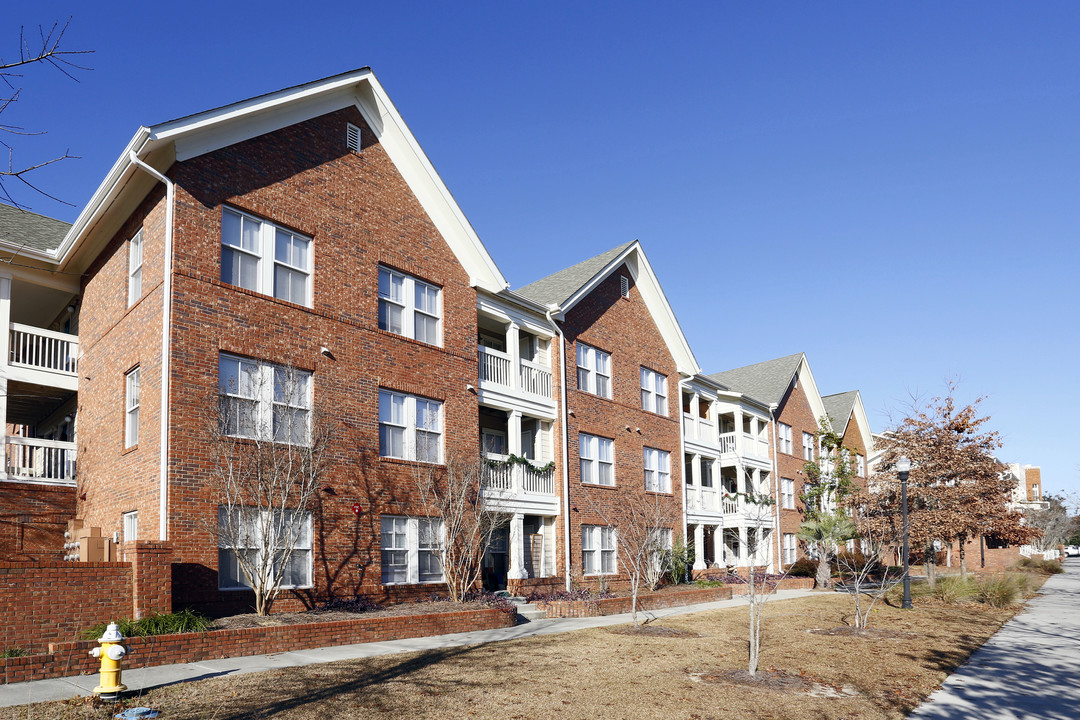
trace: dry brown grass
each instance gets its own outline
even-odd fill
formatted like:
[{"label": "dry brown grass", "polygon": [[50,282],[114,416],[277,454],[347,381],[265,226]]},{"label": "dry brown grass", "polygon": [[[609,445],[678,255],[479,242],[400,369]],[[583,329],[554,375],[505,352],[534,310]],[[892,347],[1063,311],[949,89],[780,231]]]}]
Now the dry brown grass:
[{"label": "dry brown grass", "polygon": [[[885,605],[873,615],[872,626],[896,634],[889,638],[815,634],[807,631],[842,626],[850,619],[851,599],[841,595],[822,595],[769,604],[763,634],[762,670],[780,681],[749,685],[738,682],[736,670],[745,667],[747,652],[746,608],[735,608],[669,618],[656,624],[682,633],[621,634],[603,628],[486,645],[333,663],[180,684],[154,690],[125,706],[139,704],[161,709],[163,720],[205,719],[428,718],[523,719],[576,718],[688,719],[751,718],[898,718],[941,684],[942,680],[1016,611],[972,606],[947,606],[926,598],[910,613]],[[108,718],[118,707],[96,707],[80,700],[0,710],[0,720],[65,717],[79,720]],[[783,678],[800,678],[806,682],[784,682]]]}]

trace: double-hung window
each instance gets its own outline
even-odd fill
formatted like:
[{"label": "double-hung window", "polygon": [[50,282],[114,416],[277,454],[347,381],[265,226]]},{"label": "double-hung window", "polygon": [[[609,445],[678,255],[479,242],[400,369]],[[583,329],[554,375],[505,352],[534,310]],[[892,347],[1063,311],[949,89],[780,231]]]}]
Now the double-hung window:
[{"label": "double-hung window", "polygon": [[866,464],[865,457],[860,454],[856,454],[856,471],[858,477],[866,477]]},{"label": "double-hung window", "polygon": [[433,463],[442,463],[442,438],[443,434],[442,403],[412,395],[381,389],[379,393],[380,456]]},{"label": "double-hung window", "polygon": [[579,390],[610,399],[612,395],[611,372],[611,360],[609,354],[590,346],[578,343],[577,348],[577,377]]},{"label": "double-hung window", "polygon": [[259,568],[263,567],[263,553],[273,553],[273,560],[266,566],[269,572],[263,580],[269,584],[280,576],[280,589],[312,587],[312,535],[311,512],[291,510],[261,510],[249,507],[229,509],[219,505],[218,519],[219,589],[234,590],[250,588],[251,584],[242,569],[241,556],[257,577]]},{"label": "double-hung window", "polygon": [[433,345],[441,345],[441,290],[437,287],[405,274],[383,267],[379,267],[379,296],[378,323],[380,329]]},{"label": "double-hung window", "polygon": [[139,398],[140,380],[140,368],[134,368],[125,375],[125,448],[133,447],[139,442],[139,414],[140,402]]},{"label": "double-hung window", "polygon": [[802,434],[803,453],[805,461],[813,462],[815,458],[815,437],[812,433],[804,432]]},{"label": "double-hung window", "polygon": [[616,543],[615,528],[606,526],[600,526],[582,525],[582,563],[584,575],[611,574],[616,573]]},{"label": "double-hung window", "polygon": [[312,239],[238,211],[223,207],[222,216],[221,262],[221,281],[294,303],[310,307],[312,303],[311,293]]},{"label": "double-hung window", "polygon": [[670,453],[666,451],[644,447],[644,467],[645,489],[649,491],[667,493],[671,492],[670,459]]},{"label": "double-hung window", "polygon": [[143,239],[141,229],[131,239],[129,243],[128,292],[128,307],[134,305],[142,296]]},{"label": "double-hung window", "polygon": [[779,442],[779,450],[789,455],[793,453],[792,434],[792,430],[791,426],[783,423],[777,423]]},{"label": "double-hung window", "polygon": [[782,560],[785,565],[790,565],[796,561],[796,535],[791,533],[784,533],[782,540],[783,555]]},{"label": "double-hung window", "polygon": [[219,355],[219,392],[220,426],[226,435],[302,445],[309,443],[311,403],[311,373],[293,368],[223,354]]},{"label": "double-hung window", "polygon": [[640,371],[641,387],[642,409],[661,415],[667,415],[668,410],[667,401],[667,377],[642,366]]},{"label": "double-hung window", "polygon": [[613,455],[613,440],[596,436],[580,433],[579,440],[580,474],[582,483],[611,486],[615,485]]},{"label": "double-hung window", "polygon": [[795,497],[794,480],[787,478],[781,478],[781,507],[784,509],[795,509]]},{"label": "double-hung window", "polygon": [[123,538],[124,542],[130,542],[138,539],[138,510],[123,513]]},{"label": "double-hung window", "polygon": [[381,576],[383,584],[409,584],[435,582],[442,582],[444,578],[442,567],[442,521],[437,519],[381,516]]}]

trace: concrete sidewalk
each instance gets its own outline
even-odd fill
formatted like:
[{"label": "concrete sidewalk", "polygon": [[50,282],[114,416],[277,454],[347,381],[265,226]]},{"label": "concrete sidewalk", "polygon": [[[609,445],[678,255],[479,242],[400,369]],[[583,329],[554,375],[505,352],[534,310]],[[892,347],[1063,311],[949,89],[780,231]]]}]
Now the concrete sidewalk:
[{"label": "concrete sidewalk", "polygon": [[1080,717],[1080,566],[1080,560],[1066,560],[1066,574],[1052,576],[1042,587],[1040,595],[1029,602],[1024,610],[1007,623],[917,709],[908,717],[919,720],[949,720],[965,718],[1069,720]]},{"label": "concrete sidewalk", "polygon": [[[488,643],[632,622],[629,613],[601,617],[535,620],[513,627],[437,636],[339,646],[264,655],[248,656],[127,670],[123,671],[123,683],[134,693],[176,683],[216,677],[359,658]],[[0,707],[63,699],[81,695],[90,695],[98,682],[98,674],[0,685]],[[657,618],[745,605],[745,595],[730,600],[639,612],[639,616]],[[816,594],[810,590],[781,590],[769,602]]]}]

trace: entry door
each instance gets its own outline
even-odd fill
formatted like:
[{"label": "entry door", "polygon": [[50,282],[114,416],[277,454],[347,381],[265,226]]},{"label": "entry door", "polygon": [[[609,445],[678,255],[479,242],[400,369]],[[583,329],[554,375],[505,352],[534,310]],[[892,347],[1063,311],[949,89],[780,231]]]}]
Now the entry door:
[{"label": "entry door", "polygon": [[485,589],[491,591],[505,590],[508,571],[509,528],[499,528],[494,534],[490,546],[485,554],[482,581]]}]

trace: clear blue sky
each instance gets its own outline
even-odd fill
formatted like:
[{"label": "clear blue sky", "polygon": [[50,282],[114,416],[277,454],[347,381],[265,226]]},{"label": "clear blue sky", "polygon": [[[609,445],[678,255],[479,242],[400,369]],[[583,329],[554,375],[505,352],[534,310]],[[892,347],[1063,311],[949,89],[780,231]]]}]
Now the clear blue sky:
[{"label": "clear blue sky", "polygon": [[[233,3],[17,2],[6,4],[0,39],[3,58],[14,54],[20,22],[29,28],[73,15],[66,46],[96,50],[76,84],[54,72],[28,70],[21,100],[2,120],[49,134],[19,141],[17,160],[38,160],[67,149],[83,158],[37,176],[47,189],[77,206],[85,202],[140,124],[151,124],[370,64],[508,279],[515,287],[633,238],[641,240],[704,370],[712,372],[800,351],[807,352],[822,393],[861,389],[875,431],[913,393],[934,394],[948,377],[960,377],[962,400],[988,394],[985,406],[1005,439],[1002,460],[1041,465],[1046,488],[1080,490],[1080,467],[1072,426],[1080,397],[1072,380],[1079,348],[1080,3],[879,3],[382,3],[262,2],[255,11]],[[35,211],[71,220],[77,211],[22,192]]]}]

